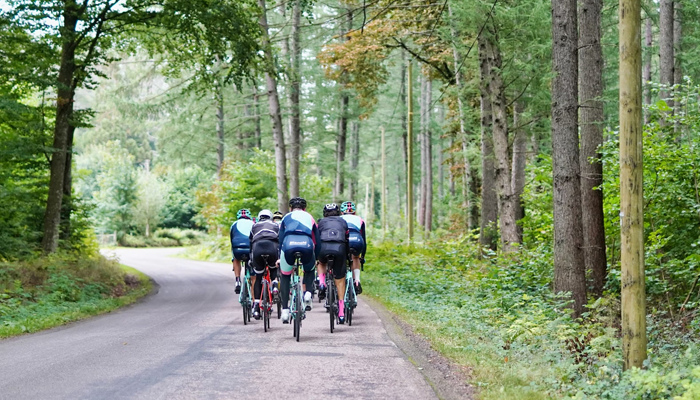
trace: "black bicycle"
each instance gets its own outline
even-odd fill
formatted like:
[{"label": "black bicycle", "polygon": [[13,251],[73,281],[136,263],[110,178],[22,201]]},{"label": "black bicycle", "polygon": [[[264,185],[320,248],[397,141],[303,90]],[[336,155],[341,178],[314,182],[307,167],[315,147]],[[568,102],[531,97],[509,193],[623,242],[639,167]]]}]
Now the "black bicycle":
[{"label": "black bicycle", "polygon": [[334,257],[330,255],[328,257],[328,267],[326,275],[326,307],[329,313],[330,327],[330,332],[333,333],[334,332],[335,324],[338,320],[338,308],[337,289],[332,274]]}]

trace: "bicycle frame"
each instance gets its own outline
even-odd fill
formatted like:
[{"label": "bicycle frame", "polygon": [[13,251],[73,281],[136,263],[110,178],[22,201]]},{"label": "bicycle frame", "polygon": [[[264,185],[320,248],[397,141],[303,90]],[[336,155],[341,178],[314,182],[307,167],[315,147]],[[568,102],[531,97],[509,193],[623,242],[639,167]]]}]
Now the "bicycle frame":
[{"label": "bicycle frame", "polygon": [[291,282],[290,286],[291,292],[290,303],[290,309],[291,317],[294,321],[293,322],[294,335],[297,341],[299,341],[301,322],[305,317],[305,307],[303,303],[303,297],[301,284],[304,272],[301,263],[301,253],[295,253],[295,265],[292,271]]}]

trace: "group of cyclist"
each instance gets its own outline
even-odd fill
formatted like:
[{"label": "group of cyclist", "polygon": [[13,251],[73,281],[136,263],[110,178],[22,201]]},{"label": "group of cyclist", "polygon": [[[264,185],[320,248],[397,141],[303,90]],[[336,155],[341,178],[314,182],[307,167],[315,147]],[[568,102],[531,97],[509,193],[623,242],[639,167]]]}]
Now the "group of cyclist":
[{"label": "group of cyclist", "polygon": [[[326,204],[323,209],[323,217],[317,224],[311,214],[306,211],[307,203],[304,198],[296,197],[289,201],[290,212],[284,215],[279,211],[273,213],[269,210],[261,210],[256,219],[247,208],[237,211],[237,219],[230,227],[230,239],[233,256],[232,260],[235,277],[235,293],[241,293],[241,261],[249,261],[254,298],[253,317],[259,319],[263,276],[268,268],[272,279],[272,293],[280,296],[282,307],[281,319],[283,323],[289,323],[290,317],[289,301],[291,277],[296,259],[299,254],[304,271],[303,286],[306,312],[312,309],[314,290],[315,270],[318,265],[318,299],[323,300],[326,294],[326,274],[331,272],[339,293],[345,293],[347,267],[350,262],[356,294],[361,294],[360,273],[366,251],[365,223],[356,213],[356,205],[350,201],[343,202],[340,206],[334,203]],[[338,302],[338,322],[343,324],[345,319],[343,299]],[[329,258],[333,260],[332,271],[328,271]]]}]

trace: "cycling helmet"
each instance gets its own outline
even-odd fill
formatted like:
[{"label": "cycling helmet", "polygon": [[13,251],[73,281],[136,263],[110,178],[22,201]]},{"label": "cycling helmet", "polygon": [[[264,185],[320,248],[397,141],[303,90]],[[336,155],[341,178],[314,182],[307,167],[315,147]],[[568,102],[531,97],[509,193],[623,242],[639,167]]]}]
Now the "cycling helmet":
[{"label": "cycling helmet", "polygon": [[270,219],[272,218],[272,213],[270,210],[264,209],[265,210],[261,210],[258,215],[258,221],[260,221]]},{"label": "cycling helmet", "polygon": [[335,203],[329,203],[331,204],[326,204],[323,209],[323,216],[325,217],[338,215],[339,213],[339,208],[337,204]]},{"label": "cycling helmet", "polygon": [[354,214],[356,211],[356,207],[354,203],[350,201],[346,201],[341,204],[341,211],[345,214]]},{"label": "cycling helmet", "polygon": [[300,197],[295,197],[289,200],[289,205],[290,209],[295,209],[299,208],[300,209],[305,210],[307,206],[307,203],[305,199]]},{"label": "cycling helmet", "polygon": [[277,210],[279,211],[275,211],[273,215],[273,220],[281,220],[284,216],[284,215],[281,211]]},{"label": "cycling helmet", "polygon": [[254,219],[250,210],[248,209],[240,209],[237,213],[237,219],[240,219],[245,218],[250,220],[254,220]]}]

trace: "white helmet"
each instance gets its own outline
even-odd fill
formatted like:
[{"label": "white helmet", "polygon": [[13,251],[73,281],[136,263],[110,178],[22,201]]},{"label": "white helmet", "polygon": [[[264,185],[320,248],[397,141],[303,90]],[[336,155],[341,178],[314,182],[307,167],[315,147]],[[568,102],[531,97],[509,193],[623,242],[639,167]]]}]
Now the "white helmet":
[{"label": "white helmet", "polygon": [[258,220],[271,219],[272,217],[272,213],[270,210],[264,209],[265,210],[261,210],[258,215]]}]

